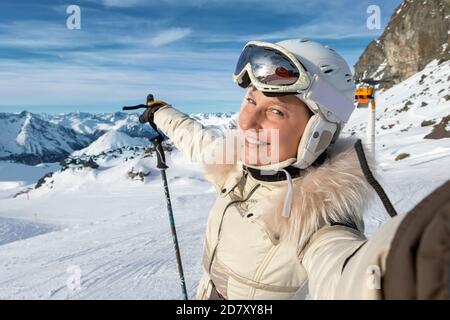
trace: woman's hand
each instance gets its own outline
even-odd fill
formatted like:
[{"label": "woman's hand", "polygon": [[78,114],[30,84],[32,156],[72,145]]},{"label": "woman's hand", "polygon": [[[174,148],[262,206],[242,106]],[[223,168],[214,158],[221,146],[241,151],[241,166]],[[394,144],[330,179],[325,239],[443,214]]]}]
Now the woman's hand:
[{"label": "woman's hand", "polygon": [[169,104],[161,100],[156,100],[151,102],[150,103],[149,101],[145,107],[147,108],[144,112],[139,118],[140,123],[146,123],[148,122],[153,123],[154,115],[156,111],[163,107],[167,106],[171,106]]}]

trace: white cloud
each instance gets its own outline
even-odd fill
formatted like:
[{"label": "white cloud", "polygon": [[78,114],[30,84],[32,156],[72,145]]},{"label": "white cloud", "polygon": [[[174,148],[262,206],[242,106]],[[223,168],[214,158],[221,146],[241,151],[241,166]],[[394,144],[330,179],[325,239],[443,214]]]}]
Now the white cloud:
[{"label": "white cloud", "polygon": [[101,0],[102,4],[109,7],[132,7],[143,3],[145,1],[141,0]]},{"label": "white cloud", "polygon": [[293,38],[303,37],[301,38],[326,39],[340,39],[364,37],[368,37],[381,34],[381,30],[377,31],[368,30],[364,24],[346,23],[347,24],[325,21],[319,21],[316,23],[312,23],[296,27],[288,28],[283,30],[265,34],[256,35],[253,37],[272,40],[274,39]]},{"label": "white cloud", "polygon": [[244,43],[251,40],[279,40],[296,38],[317,39],[315,40],[326,39],[335,39],[333,40],[354,38],[375,37],[380,36],[383,30],[368,30],[364,24],[339,24],[324,21],[305,25],[292,27],[268,33],[257,33],[242,35],[231,34],[219,35],[210,34],[206,33],[201,35],[200,41],[210,43],[233,42],[240,42]]},{"label": "white cloud", "polygon": [[[52,106],[65,105],[81,106],[92,105],[92,106],[109,104],[118,108],[122,105],[143,97],[150,91],[156,95],[181,107],[196,107],[199,103],[213,101],[225,101],[230,105],[236,104],[236,111],[239,106],[242,92],[231,80],[231,75],[235,54],[220,51],[212,52],[179,51],[168,53],[161,52],[153,53],[145,50],[121,51],[108,51],[81,54],[76,52],[62,53],[62,61],[44,61],[37,59],[22,61],[11,59],[0,59],[0,74],[0,95],[2,99],[0,107],[10,105],[26,107],[44,105]],[[183,61],[183,65],[177,68],[178,61]],[[167,61],[174,61],[176,65],[170,65]],[[228,66],[230,70],[225,70],[224,65]],[[189,70],[193,66],[195,71]],[[23,95],[25,89],[27,94]]]},{"label": "white cloud", "polygon": [[151,45],[157,47],[171,43],[179,40],[187,36],[192,32],[189,28],[171,28],[161,32],[150,40]]}]

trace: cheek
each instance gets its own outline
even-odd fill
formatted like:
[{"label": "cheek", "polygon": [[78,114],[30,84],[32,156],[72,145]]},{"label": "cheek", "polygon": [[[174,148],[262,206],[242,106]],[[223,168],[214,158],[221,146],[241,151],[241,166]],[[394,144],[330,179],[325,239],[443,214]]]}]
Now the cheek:
[{"label": "cheek", "polygon": [[248,129],[246,124],[247,122],[246,117],[247,117],[243,111],[242,110],[239,114],[237,121],[238,127],[240,131],[244,131]]},{"label": "cheek", "polygon": [[299,125],[298,121],[295,123],[286,123],[278,129],[279,134],[280,150],[281,152],[294,153],[297,151],[298,145],[304,128],[303,124]]},{"label": "cheek", "polygon": [[248,107],[243,103],[240,110],[237,121],[239,128],[244,128],[244,129],[248,126],[247,124],[249,123],[250,117],[251,116],[248,111]]}]

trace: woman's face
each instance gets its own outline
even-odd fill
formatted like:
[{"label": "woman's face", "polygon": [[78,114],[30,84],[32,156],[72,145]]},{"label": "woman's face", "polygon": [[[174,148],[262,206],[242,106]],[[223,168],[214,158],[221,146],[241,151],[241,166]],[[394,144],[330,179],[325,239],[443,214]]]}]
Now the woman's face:
[{"label": "woman's face", "polygon": [[312,114],[309,108],[299,99],[293,95],[277,97],[268,97],[253,87],[250,87],[247,94],[244,98],[239,116],[239,124],[244,144],[243,153],[243,162],[250,165],[265,165],[284,161],[291,158],[296,158],[297,150],[300,140],[308,121]]}]

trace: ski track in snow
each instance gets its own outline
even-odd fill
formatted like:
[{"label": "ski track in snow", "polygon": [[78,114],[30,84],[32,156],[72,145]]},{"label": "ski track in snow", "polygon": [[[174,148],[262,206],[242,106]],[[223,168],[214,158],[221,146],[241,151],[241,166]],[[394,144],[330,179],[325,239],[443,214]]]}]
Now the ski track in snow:
[{"label": "ski track in snow", "polygon": [[[150,200],[141,202],[144,205],[153,201],[158,205],[150,211],[144,207],[142,212],[136,211],[116,214],[112,217],[98,217],[80,223],[72,221],[63,229],[25,240],[12,242],[0,246],[0,255],[2,259],[0,265],[0,299],[20,298],[55,299],[172,299],[181,298],[180,287],[166,209],[162,200],[162,189],[152,197],[152,190],[145,196]],[[190,296],[194,296],[196,284],[200,277],[203,236],[207,211],[201,209],[212,204],[215,195],[210,192],[200,196],[194,193],[190,198],[198,201],[186,213],[187,201],[182,200],[186,195],[178,199],[175,187],[173,193],[174,212],[185,271],[186,280]],[[72,265],[81,269],[81,288],[71,291],[66,284],[71,274],[67,271]],[[11,219],[2,219],[0,221],[11,222],[12,227],[17,224]],[[113,209],[114,205],[110,205],[109,209]],[[78,200],[83,201],[82,195]]]},{"label": "ski track in snow", "polygon": [[5,218],[0,218],[0,245],[3,245],[12,242],[29,238],[33,237],[50,232],[58,230],[57,226],[48,225],[30,222],[22,220],[17,219]]}]

